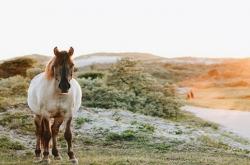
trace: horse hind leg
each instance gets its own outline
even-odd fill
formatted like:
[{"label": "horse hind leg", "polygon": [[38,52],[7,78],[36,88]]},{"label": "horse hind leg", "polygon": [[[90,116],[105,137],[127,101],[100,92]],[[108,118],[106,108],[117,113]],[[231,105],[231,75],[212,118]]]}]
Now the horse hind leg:
[{"label": "horse hind leg", "polygon": [[41,120],[41,116],[37,115],[36,114],[34,121],[36,129],[36,133],[35,131],[36,137],[36,147],[35,151],[36,159],[35,161],[41,161],[41,137],[42,133],[41,130],[42,132]]},{"label": "horse hind leg", "polygon": [[63,117],[56,117],[55,119],[54,117],[54,122],[52,126],[51,125],[52,135],[52,143],[53,141],[52,145],[53,143],[52,150],[52,154],[54,155],[54,159],[57,160],[61,160],[61,157],[58,151],[57,146],[57,136],[59,132],[59,129],[64,120]]},{"label": "horse hind leg", "polygon": [[66,127],[64,135],[66,142],[67,140],[68,150],[68,154],[69,158],[73,165],[74,164],[78,164],[78,161],[75,156],[73,151],[72,150],[72,136],[71,127],[71,123],[72,117],[71,117],[67,120],[66,121]]}]

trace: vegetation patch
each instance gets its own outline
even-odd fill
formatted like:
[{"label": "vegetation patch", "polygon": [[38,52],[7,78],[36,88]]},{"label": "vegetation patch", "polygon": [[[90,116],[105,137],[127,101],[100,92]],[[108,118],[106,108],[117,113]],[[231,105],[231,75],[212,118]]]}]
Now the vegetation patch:
[{"label": "vegetation patch", "polygon": [[22,144],[16,141],[11,141],[10,138],[3,136],[1,137],[0,138],[0,150],[24,150],[25,148],[26,147]]},{"label": "vegetation patch", "polygon": [[27,69],[32,68],[35,62],[33,59],[29,58],[26,58],[22,57],[24,58],[19,58],[3,62],[4,63],[0,64],[0,78],[6,78],[18,75],[20,75],[25,77]]},{"label": "vegetation patch", "polygon": [[91,120],[87,118],[81,117],[76,117],[75,120],[75,127],[76,129],[80,129],[83,124],[87,122],[90,122]]},{"label": "vegetation patch", "polygon": [[124,59],[117,63],[113,65],[109,70],[107,74],[107,79],[101,78],[100,77],[92,79],[84,77],[78,79],[83,91],[83,105],[89,107],[108,108],[106,109],[115,108],[120,108],[129,110],[133,112],[139,112],[146,115],[157,116],[165,118],[174,118],[178,116],[181,105],[181,101],[176,97],[174,92],[172,88],[169,84],[162,84],[157,81],[153,76],[145,72],[144,68],[134,61],[131,61],[127,59]]},{"label": "vegetation patch", "polygon": [[232,148],[228,145],[220,141],[215,140],[208,136],[204,135],[201,136],[197,139],[202,142],[204,144],[209,147],[218,148],[226,149],[227,150]]},{"label": "vegetation patch", "polygon": [[84,73],[79,73],[77,77],[80,78],[91,79],[91,80],[99,78],[101,79],[104,78],[105,74],[101,72],[82,72]]},{"label": "vegetation patch", "polygon": [[132,130],[126,130],[121,133],[120,134],[118,133],[111,132],[107,135],[106,140],[111,141],[118,141],[116,140],[124,141],[128,141],[135,140],[137,139],[136,132]]},{"label": "vegetation patch", "polygon": [[3,127],[8,127],[10,129],[14,129],[21,132],[21,133],[28,134],[35,131],[35,129],[32,116],[29,114],[22,112],[17,112],[13,113],[9,112],[7,112],[1,116],[0,125],[5,126]]},{"label": "vegetation patch", "polygon": [[27,68],[26,75],[29,79],[31,79],[40,73],[44,71],[43,69],[36,67],[28,69]]},{"label": "vegetation patch", "polygon": [[189,112],[185,112],[183,111],[175,121],[179,122],[183,122],[195,128],[196,127],[203,128],[207,128],[205,127],[211,128],[215,130],[219,129],[219,125],[213,122],[207,121],[197,117],[193,114]]},{"label": "vegetation patch", "polygon": [[145,124],[141,123],[143,124],[139,124],[138,128],[140,131],[153,133],[155,131],[155,127],[149,124]]},{"label": "vegetation patch", "polygon": [[0,111],[6,111],[6,109],[10,106],[15,105],[21,103],[25,103],[26,101],[27,91],[29,83],[28,84],[28,79],[18,75],[18,76],[11,77],[4,79],[0,79]]}]

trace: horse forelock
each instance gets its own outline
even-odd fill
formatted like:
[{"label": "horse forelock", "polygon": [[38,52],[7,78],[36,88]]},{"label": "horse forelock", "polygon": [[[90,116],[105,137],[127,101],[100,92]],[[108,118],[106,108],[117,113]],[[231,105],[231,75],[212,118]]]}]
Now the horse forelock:
[{"label": "horse forelock", "polygon": [[71,57],[68,56],[66,51],[62,51],[60,56],[57,56],[56,58],[56,56],[52,58],[46,66],[45,71],[47,79],[50,80],[53,78],[54,78],[54,66],[59,65],[63,65],[63,68],[66,64],[67,63],[72,63],[73,65],[73,62],[71,58]]}]

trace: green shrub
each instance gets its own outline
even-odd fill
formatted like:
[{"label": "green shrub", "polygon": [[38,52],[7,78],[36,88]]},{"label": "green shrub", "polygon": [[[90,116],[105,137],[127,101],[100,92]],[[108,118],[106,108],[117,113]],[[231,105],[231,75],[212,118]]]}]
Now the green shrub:
[{"label": "green shrub", "polygon": [[83,94],[83,105],[88,107],[111,108],[120,108],[129,110],[133,112],[139,112],[148,115],[163,117],[177,117],[181,103],[176,97],[172,86],[168,84],[163,85],[156,81],[156,79],[149,74],[145,73],[142,67],[138,66],[136,62],[125,59],[114,65],[110,69],[108,74],[107,79],[95,78],[96,79],[88,78],[79,78],[78,80],[82,88]]},{"label": "green shrub", "polygon": [[25,149],[24,145],[20,144],[22,143],[11,141],[8,137],[2,136],[4,137],[0,137],[0,149],[3,150],[9,149],[14,150],[23,150]]},{"label": "green shrub", "polygon": [[197,140],[201,141],[203,144],[209,147],[220,148],[227,149],[231,149],[231,147],[227,144],[225,144],[225,143],[218,140],[213,139],[210,137],[206,135],[201,135],[203,136],[200,136]]},{"label": "green shrub", "polygon": [[23,133],[28,134],[32,133],[36,130],[35,129],[33,122],[33,118],[32,115],[24,113],[25,112],[18,112],[14,113],[10,112],[7,112],[2,115],[0,119],[0,125],[4,126],[5,127],[9,127],[7,128],[12,129],[20,131]]},{"label": "green shrub", "polygon": [[204,127],[210,127],[216,130],[217,130],[219,126],[218,125],[218,124],[208,121],[205,121],[201,123],[201,126]]},{"label": "green shrub", "polygon": [[87,72],[85,73],[81,73],[76,77],[81,78],[89,79],[89,78],[93,80],[93,79],[102,78],[104,77],[104,73],[98,72]]},{"label": "green shrub", "polygon": [[149,124],[140,124],[138,127],[141,131],[146,132],[154,133],[153,132],[155,131],[155,127]]},{"label": "green shrub", "polygon": [[120,134],[111,132],[107,135],[106,139],[109,141],[113,141],[117,140],[124,141],[128,141],[135,140],[136,138],[135,132],[131,130],[126,130],[121,133]]},{"label": "green shrub", "polygon": [[81,128],[82,125],[86,122],[90,122],[90,119],[81,117],[77,117],[75,120],[75,128],[77,129]]}]

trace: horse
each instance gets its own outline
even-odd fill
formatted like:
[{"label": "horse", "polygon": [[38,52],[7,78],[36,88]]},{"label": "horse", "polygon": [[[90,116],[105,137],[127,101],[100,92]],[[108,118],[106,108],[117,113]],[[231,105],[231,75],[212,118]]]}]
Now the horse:
[{"label": "horse", "polygon": [[[55,160],[61,160],[61,157],[58,151],[57,146],[57,136],[59,132],[59,129],[62,123],[65,122],[65,128],[64,137],[67,142],[68,154],[70,161],[74,164],[78,164],[78,161],[72,149],[72,140],[71,123],[74,112],[80,108],[82,95],[81,88],[77,81],[73,77],[74,68],[74,64],[72,58],[74,51],[72,47],[67,51],[59,51],[56,46],[54,49],[54,56],[49,62],[46,66],[45,71],[39,74],[32,79],[30,85],[28,89],[28,105],[35,116],[34,121],[36,129],[35,136],[36,134],[36,143],[35,154],[36,162],[42,162],[46,164],[50,164],[49,153],[49,148],[51,137],[52,139],[52,153]],[[43,148],[43,158],[41,158],[41,148]]]}]

